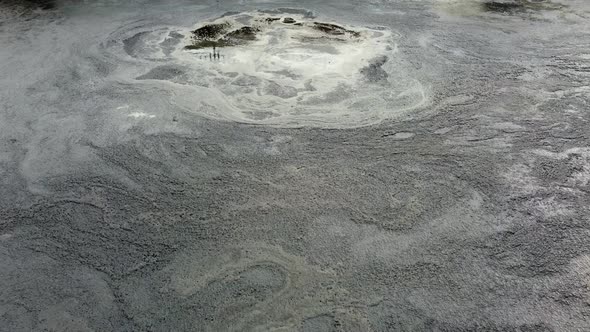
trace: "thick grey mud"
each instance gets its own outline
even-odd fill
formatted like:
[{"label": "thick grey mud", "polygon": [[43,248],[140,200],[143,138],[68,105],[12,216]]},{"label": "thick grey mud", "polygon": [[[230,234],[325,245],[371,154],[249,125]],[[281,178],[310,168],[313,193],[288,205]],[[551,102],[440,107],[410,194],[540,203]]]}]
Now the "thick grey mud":
[{"label": "thick grey mud", "polygon": [[584,0],[520,1],[300,1],[296,5],[278,1],[56,1],[51,2],[13,1],[0,3],[0,281],[0,331],[590,331],[590,112],[590,3]]}]

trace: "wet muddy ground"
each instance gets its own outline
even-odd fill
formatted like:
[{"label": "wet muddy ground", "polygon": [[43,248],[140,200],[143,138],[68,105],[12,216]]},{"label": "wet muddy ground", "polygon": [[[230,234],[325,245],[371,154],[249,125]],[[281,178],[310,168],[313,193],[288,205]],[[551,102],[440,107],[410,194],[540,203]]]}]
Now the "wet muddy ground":
[{"label": "wet muddy ground", "polygon": [[[589,331],[590,327],[590,4],[584,0],[526,1],[279,1],[9,1],[0,3],[0,281],[0,331]],[[217,42],[232,31],[241,41],[213,48],[186,49],[198,39]],[[202,26],[227,22],[234,25],[222,34],[194,34]]]}]

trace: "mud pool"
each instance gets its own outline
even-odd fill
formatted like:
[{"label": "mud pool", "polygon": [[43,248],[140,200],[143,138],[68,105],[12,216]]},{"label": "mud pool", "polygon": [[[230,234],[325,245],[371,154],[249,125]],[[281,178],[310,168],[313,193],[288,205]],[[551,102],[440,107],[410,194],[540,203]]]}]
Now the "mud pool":
[{"label": "mud pool", "polygon": [[0,2],[0,278],[0,331],[590,331],[590,26],[590,2],[583,0],[406,0],[320,1],[245,0],[9,1]]}]

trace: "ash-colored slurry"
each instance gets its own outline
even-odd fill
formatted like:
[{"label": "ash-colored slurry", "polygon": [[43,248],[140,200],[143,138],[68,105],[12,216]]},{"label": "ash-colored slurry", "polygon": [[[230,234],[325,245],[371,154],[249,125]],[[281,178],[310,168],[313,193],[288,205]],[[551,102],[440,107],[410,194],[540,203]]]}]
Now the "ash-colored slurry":
[{"label": "ash-colored slurry", "polygon": [[149,84],[170,92],[169,102],[188,111],[208,118],[283,127],[313,126],[327,128],[358,127],[378,123],[385,119],[399,117],[428,104],[427,90],[398,55],[396,40],[402,37],[384,27],[363,27],[347,26],[321,21],[310,12],[304,10],[277,9],[270,11],[255,11],[224,15],[216,19],[199,21],[195,26],[186,27],[139,25],[127,26],[111,36],[102,49],[108,55],[119,54],[121,60],[136,59],[135,64],[146,73],[136,77],[135,72],[125,79],[141,86]]},{"label": "ash-colored slurry", "polygon": [[[258,12],[228,15],[206,24],[231,26],[228,30],[239,31],[245,29],[253,32],[252,41],[247,40],[234,47],[218,47],[211,60],[211,48],[200,48],[190,53],[181,53],[178,57],[190,68],[197,68],[202,74],[212,78],[208,88],[201,88],[199,96],[219,95],[224,102],[217,105],[217,117],[237,120],[235,121],[284,126],[355,127],[379,122],[387,117],[393,117],[426,104],[426,94],[422,86],[396,58],[397,51],[396,36],[385,28],[368,28],[344,27],[331,23],[318,22],[310,13],[300,14],[277,10],[270,13]],[[183,101],[188,109],[194,101],[190,99]]]},{"label": "ash-colored slurry", "polygon": [[[0,2],[0,281],[0,331],[590,331],[590,136],[590,4],[586,1],[472,0],[267,1],[33,1]],[[219,36],[192,33],[206,25],[230,23]],[[215,43],[218,56],[213,56],[202,43]]]}]

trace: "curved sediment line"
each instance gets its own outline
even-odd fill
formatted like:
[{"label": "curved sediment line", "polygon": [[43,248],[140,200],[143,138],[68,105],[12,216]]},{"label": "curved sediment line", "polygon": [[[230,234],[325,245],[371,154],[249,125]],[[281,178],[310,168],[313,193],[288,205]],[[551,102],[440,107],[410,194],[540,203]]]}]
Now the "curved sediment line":
[{"label": "curved sediment line", "polygon": [[[250,12],[231,14],[189,28],[164,26],[147,20],[134,21],[111,33],[101,45],[102,54],[112,60],[127,62],[126,71],[117,77],[137,84],[148,79],[155,84],[174,82],[175,98],[169,101],[191,113],[213,119],[282,127],[304,127],[351,128],[376,124],[386,119],[397,117],[425,105],[428,96],[401,58],[396,40],[400,35],[381,27],[355,27],[329,22],[320,22],[306,15],[287,10],[269,12]],[[184,86],[184,93],[178,93],[178,84]],[[165,68],[178,68],[171,71]]]}]

